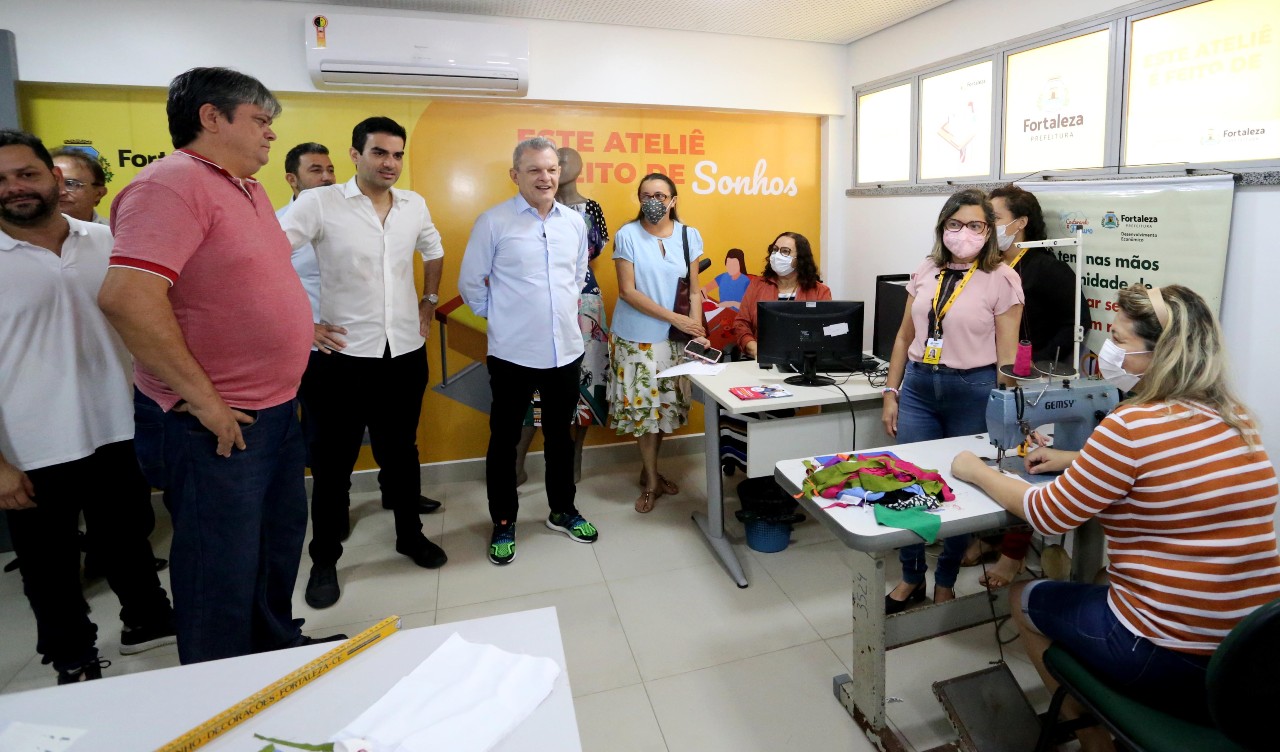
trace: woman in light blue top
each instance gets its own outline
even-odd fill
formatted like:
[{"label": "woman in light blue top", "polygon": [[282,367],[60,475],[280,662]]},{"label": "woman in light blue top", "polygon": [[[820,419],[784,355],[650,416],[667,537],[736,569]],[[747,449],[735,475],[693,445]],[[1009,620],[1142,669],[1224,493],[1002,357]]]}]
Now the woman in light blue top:
[{"label": "woman in light blue top", "polygon": [[[657,460],[661,437],[687,422],[691,391],[686,378],[657,378],[656,373],[678,364],[683,344],[668,339],[671,326],[699,339],[706,334],[701,322],[702,299],[697,282],[697,262],[703,251],[703,240],[696,229],[681,224],[676,213],[677,189],[666,175],[653,173],[641,180],[638,191],[641,208],[636,219],[620,228],[614,238],[614,256],[619,292],[610,339],[610,424],[620,434],[636,435],[643,465],[640,483],[643,490],[635,504],[636,512],[649,512],[660,495],[678,493],[678,487],[658,473]],[[678,282],[689,275],[689,309],[696,317],[674,313]],[[685,238],[688,243],[686,262]]]}]

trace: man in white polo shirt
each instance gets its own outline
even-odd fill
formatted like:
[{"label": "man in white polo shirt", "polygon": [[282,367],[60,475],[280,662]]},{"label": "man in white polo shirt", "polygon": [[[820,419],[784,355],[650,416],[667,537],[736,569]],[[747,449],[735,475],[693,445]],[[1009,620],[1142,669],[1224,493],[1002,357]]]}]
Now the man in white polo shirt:
[{"label": "man in white polo shirt", "polygon": [[22,131],[0,130],[0,508],[6,511],[27,595],[38,625],[37,651],[59,672],[59,684],[100,678],[102,665],[96,647],[97,628],[88,618],[79,580],[78,518],[83,508],[93,552],[122,605],[121,653],[130,654],[175,641],[170,604],[156,574],[148,536],[151,522],[150,493],[134,454],[128,352],[95,303],[113,244],[108,228],[65,216],[57,211],[62,174],[39,139]]},{"label": "man in white polo shirt", "polygon": [[[386,117],[371,117],[354,127],[350,153],[357,175],[344,184],[315,188],[301,193],[280,221],[294,249],[312,243],[320,269],[320,321],[347,330],[340,340],[318,328],[315,343],[322,355],[308,376],[316,393],[333,397],[314,401],[307,407],[316,430],[311,450],[313,479],[311,556],[313,564],[304,599],[314,608],[327,608],[341,597],[336,570],[346,526],[351,474],[367,426],[385,502],[394,509],[397,550],[424,568],[438,568],[448,560],[442,549],[424,537],[419,517],[420,479],[417,429],[428,377],[425,341],[436,303],[444,252],[424,200],[414,192],[393,188],[401,173],[407,133],[401,125]],[[413,257],[415,250],[423,255],[425,295],[420,301],[415,288]]]}]

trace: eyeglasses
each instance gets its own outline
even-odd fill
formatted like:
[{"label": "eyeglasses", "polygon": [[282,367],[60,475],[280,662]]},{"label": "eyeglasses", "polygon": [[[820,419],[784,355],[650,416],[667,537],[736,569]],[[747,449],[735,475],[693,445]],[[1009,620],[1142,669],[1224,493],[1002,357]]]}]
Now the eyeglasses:
[{"label": "eyeglasses", "polygon": [[944,229],[948,232],[957,232],[966,227],[972,231],[978,233],[985,233],[988,228],[988,224],[984,221],[971,221],[966,223],[955,219],[947,219],[944,224]]},{"label": "eyeglasses", "polygon": [[90,184],[84,182],[73,178],[67,178],[63,180],[63,185],[62,190],[69,193],[75,193],[80,191]]},{"label": "eyeglasses", "polygon": [[772,254],[776,253],[788,257],[795,255],[795,251],[790,248],[782,247],[775,245],[771,245],[768,249],[769,253]]},{"label": "eyeglasses", "polygon": [[651,194],[645,193],[640,193],[639,197],[641,201],[646,201],[650,199],[655,199],[664,203],[672,197],[664,193],[655,193]]}]

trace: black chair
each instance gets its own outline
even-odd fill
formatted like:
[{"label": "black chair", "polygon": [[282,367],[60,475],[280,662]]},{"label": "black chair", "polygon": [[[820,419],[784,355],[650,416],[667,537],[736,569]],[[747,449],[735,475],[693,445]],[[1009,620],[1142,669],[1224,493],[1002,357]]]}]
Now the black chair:
[{"label": "black chair", "polygon": [[1255,610],[1231,631],[1210,660],[1206,676],[1209,711],[1215,725],[1206,726],[1151,708],[1110,687],[1060,647],[1051,646],[1044,655],[1045,668],[1061,685],[1054,695],[1043,721],[1037,752],[1049,749],[1056,736],[1066,729],[1079,728],[1084,723],[1056,722],[1064,699],[1070,694],[1113,734],[1121,745],[1136,751],[1163,752],[1235,752],[1279,749],[1280,745],[1271,713],[1277,712],[1277,701],[1280,697],[1280,598]]}]

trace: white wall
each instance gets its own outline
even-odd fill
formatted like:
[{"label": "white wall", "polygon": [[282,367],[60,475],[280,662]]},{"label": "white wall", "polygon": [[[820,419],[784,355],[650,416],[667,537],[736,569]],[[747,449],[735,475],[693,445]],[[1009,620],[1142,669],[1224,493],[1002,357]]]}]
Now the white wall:
[{"label": "white wall", "polygon": [[[1280,187],[1243,187],[1236,190],[1226,273],[1222,321],[1232,359],[1235,380],[1242,397],[1262,420],[1264,443],[1280,453],[1280,402],[1269,389],[1269,382],[1280,369],[1280,351],[1270,344],[1276,330],[1274,306],[1264,304],[1269,294],[1274,300],[1274,218],[1280,215]],[[1005,0],[954,0],[947,4],[851,44],[849,51],[850,80],[857,84],[881,79],[986,47],[1132,5],[1104,0],[1075,0],[1070,3],[1012,3]],[[945,196],[902,196],[898,197],[844,198],[832,203],[833,212],[842,214],[846,241],[842,255],[828,250],[827,278],[837,296],[872,301],[876,274],[908,273],[932,245],[931,229]],[[852,144],[851,117],[834,122],[832,141]],[[842,162],[827,162],[833,171],[840,170],[844,188],[852,185],[851,163],[847,155]],[[838,225],[842,218],[833,216],[831,222]]]},{"label": "white wall", "polygon": [[522,26],[530,32],[530,100],[615,103],[841,115],[844,110],[844,46],[641,28],[520,19],[448,15],[295,3],[236,0],[110,0],[4,0],[0,26],[16,33],[21,79],[30,81],[163,86],[177,73],[194,66],[226,65],[254,75],[275,91],[313,91],[304,63],[305,24],[316,12],[451,18]]}]

